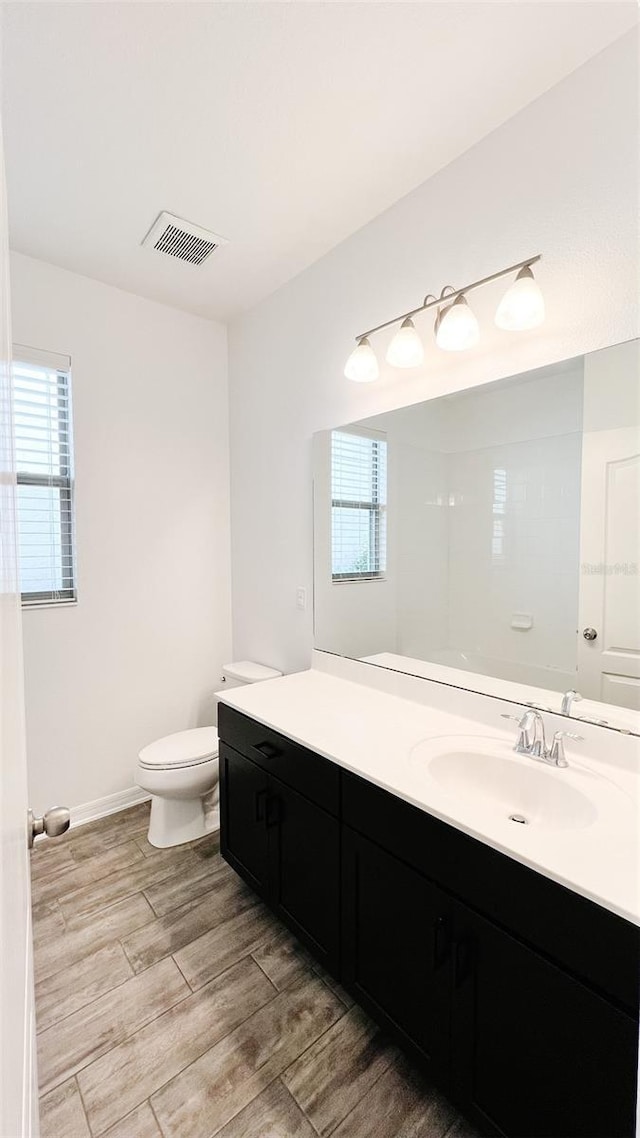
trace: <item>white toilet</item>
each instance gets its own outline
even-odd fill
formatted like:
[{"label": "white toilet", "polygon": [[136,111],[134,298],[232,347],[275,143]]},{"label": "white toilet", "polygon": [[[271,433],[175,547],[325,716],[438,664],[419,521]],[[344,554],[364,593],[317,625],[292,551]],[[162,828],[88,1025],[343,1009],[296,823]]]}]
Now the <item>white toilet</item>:
[{"label": "white toilet", "polygon": [[[219,828],[218,775],[218,736],[216,727],[203,727],[178,732],[160,739],[143,748],[139,753],[135,777],[136,784],[149,793],[152,800],[148,840],[154,847],[165,848],[197,839]],[[282,675],[278,670],[248,661],[242,661],[223,666],[225,688],[215,694],[216,704],[229,688],[276,678]]]}]

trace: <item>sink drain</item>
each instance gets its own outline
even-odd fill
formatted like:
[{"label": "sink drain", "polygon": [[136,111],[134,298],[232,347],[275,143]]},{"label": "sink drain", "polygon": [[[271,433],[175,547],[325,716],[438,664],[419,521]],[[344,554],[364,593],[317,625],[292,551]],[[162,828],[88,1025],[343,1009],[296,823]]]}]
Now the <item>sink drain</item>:
[{"label": "sink drain", "polygon": [[509,820],[516,823],[525,825],[529,824],[527,818],[520,814],[509,814]]}]

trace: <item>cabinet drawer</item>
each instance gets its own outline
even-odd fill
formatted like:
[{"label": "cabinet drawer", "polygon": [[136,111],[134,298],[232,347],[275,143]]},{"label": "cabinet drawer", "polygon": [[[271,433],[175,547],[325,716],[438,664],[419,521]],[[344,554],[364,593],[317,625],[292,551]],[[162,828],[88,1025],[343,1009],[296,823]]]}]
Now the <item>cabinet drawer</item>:
[{"label": "cabinet drawer", "polygon": [[640,993],[640,930],[622,918],[432,816],[349,772],[343,772],[342,783],[343,821],[430,878],[475,909],[554,960],[637,1016]]},{"label": "cabinet drawer", "polygon": [[221,740],[274,776],[335,816],[339,814],[340,788],[340,772],[337,766],[254,720],[221,703],[219,710],[219,735]]}]

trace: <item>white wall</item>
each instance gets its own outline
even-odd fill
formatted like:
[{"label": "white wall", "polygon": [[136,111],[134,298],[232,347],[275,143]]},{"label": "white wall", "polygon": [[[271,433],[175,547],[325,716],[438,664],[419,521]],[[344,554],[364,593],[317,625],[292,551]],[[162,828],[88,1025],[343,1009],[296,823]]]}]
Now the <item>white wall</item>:
[{"label": "white wall", "polygon": [[[312,613],[295,610],[295,586],[312,584],[311,437],[314,431],[577,355],[638,335],[637,102],[637,36],[630,32],[230,327],[234,653],[290,670],[307,666],[312,642]],[[473,303],[483,329],[481,346],[461,358],[429,347],[424,368],[410,375],[385,370],[376,385],[356,385],[343,379],[343,363],[357,333],[411,306],[446,283],[462,284],[539,251],[544,255],[538,274],[547,302],[547,320],[541,329],[525,334],[507,334],[494,328],[491,315],[502,291],[500,284],[475,293]],[[382,358],[386,341],[383,334],[375,340]]]},{"label": "white wall", "polygon": [[226,328],[19,255],[12,255],[13,341],[71,355],[74,411],[78,606],[25,611],[23,620],[31,804],[38,812],[57,802],[74,807],[132,786],[135,755],[142,745],[169,732],[214,721],[211,696],[218,683],[221,665],[230,656],[230,600]]}]

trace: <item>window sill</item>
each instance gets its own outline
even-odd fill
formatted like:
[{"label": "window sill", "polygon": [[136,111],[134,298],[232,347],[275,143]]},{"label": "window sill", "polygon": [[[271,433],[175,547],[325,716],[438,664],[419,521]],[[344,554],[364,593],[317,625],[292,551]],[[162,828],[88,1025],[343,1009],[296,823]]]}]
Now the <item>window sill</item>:
[{"label": "window sill", "polygon": [[360,577],[348,577],[333,579],[331,583],[338,586],[350,584],[368,584],[386,582],[388,578],[385,576],[381,576],[369,577],[364,576]]},{"label": "window sill", "polygon": [[25,601],[21,601],[21,607],[23,611],[36,611],[42,609],[54,609],[70,607],[75,607],[79,604],[77,598],[73,600],[47,601],[33,601],[35,602]]}]

